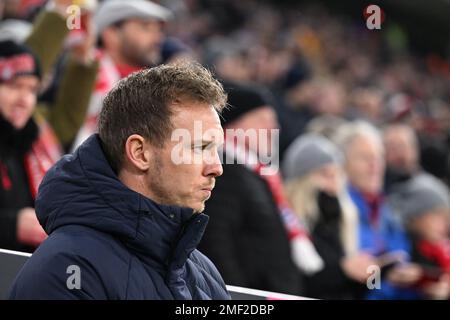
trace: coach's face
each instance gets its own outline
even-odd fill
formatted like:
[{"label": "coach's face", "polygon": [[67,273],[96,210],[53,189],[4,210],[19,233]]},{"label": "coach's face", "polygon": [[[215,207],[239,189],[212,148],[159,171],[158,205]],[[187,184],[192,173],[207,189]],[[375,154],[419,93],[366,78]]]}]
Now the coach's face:
[{"label": "coach's face", "polygon": [[148,146],[153,158],[152,164],[146,174],[147,186],[152,199],[162,204],[174,205],[191,208],[196,212],[202,212],[215,184],[215,178],[223,173],[218,151],[223,142],[223,132],[218,115],[214,108],[204,103],[194,102],[183,102],[173,106],[174,113],[171,118],[173,129],[171,136],[161,149],[153,146]]}]

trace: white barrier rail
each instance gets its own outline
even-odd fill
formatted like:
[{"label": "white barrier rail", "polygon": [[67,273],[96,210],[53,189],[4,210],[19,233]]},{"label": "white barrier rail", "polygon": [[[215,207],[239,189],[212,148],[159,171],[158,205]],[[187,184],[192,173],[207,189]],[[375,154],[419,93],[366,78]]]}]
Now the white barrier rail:
[{"label": "white barrier rail", "polygon": [[[33,254],[3,249],[0,249],[0,299],[5,299],[9,289],[17,273],[26,261]],[[314,300],[309,298],[298,296],[279,293],[260,290],[235,286],[227,285],[227,289],[230,293],[233,300]]]}]

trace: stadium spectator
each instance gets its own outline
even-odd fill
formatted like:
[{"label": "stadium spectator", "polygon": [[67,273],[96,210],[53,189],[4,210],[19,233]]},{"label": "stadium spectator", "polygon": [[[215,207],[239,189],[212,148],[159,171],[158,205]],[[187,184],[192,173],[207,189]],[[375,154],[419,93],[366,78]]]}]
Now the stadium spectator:
[{"label": "stadium spectator", "polygon": [[401,215],[412,240],[412,249],[411,260],[422,267],[422,275],[418,282],[413,286],[418,294],[418,298],[448,300],[450,296],[450,195],[448,187],[430,174],[422,173],[405,182],[402,189],[390,198],[392,205]]},{"label": "stadium spectator", "polygon": [[368,267],[376,264],[376,260],[369,254],[364,252],[359,252],[358,243],[358,218],[356,208],[350,198],[345,186],[345,177],[342,165],[342,155],[335,146],[328,139],[316,134],[305,134],[296,139],[286,152],[283,168],[285,179],[286,192],[295,212],[307,225],[311,235],[313,243],[324,262],[324,268],[318,272],[304,276],[304,295],[311,297],[325,299],[351,299],[362,298],[367,288],[366,284]]},{"label": "stadium spectator", "polygon": [[348,191],[353,202],[357,208],[359,221],[359,250],[367,253],[378,259],[377,263],[382,269],[385,257],[404,262],[400,264],[395,264],[384,272],[380,290],[369,290],[367,298],[372,299],[406,299],[414,297],[414,293],[403,289],[403,287],[415,283],[421,275],[420,268],[414,264],[407,262],[410,246],[409,240],[398,217],[386,201],[382,190],[385,164],[384,163],[384,150],[380,134],[376,128],[364,121],[357,121],[344,126],[339,130],[337,140],[345,156],[345,162],[344,166],[349,182]]}]

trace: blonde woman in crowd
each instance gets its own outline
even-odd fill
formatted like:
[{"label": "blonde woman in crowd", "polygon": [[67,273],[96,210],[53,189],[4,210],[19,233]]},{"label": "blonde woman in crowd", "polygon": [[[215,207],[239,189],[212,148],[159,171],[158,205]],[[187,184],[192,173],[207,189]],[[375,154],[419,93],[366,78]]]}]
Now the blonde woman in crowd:
[{"label": "blonde woman in crowd", "polygon": [[358,223],[357,212],[346,190],[344,173],[341,165],[342,157],[338,149],[327,139],[320,135],[311,133],[298,137],[287,150],[282,169],[285,177],[285,186],[287,195],[295,211],[308,227],[314,244],[325,263],[324,269],[312,275],[304,275],[304,283],[305,295],[317,298],[330,299],[344,299],[361,298],[366,288],[367,267],[375,262],[370,255],[363,253],[358,253]]}]

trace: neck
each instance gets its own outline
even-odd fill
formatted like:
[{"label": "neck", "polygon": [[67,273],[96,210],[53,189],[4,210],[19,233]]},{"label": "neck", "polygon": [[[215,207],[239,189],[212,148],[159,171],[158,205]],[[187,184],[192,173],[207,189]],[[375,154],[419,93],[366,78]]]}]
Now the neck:
[{"label": "neck", "polygon": [[124,168],[119,171],[118,175],[118,179],[127,187],[131,190],[138,193],[151,200],[159,204],[168,205],[149,188],[146,182],[145,183],[145,178],[144,174],[138,173],[126,168]]},{"label": "neck", "polygon": [[139,175],[136,174],[124,168],[120,170],[118,174],[118,178],[125,186],[134,191],[145,196],[145,197],[152,198],[148,191]]}]

